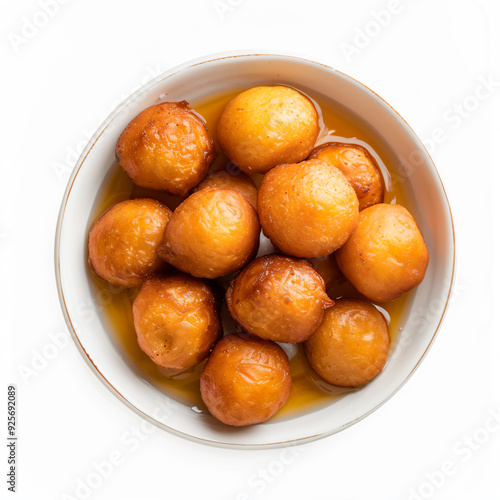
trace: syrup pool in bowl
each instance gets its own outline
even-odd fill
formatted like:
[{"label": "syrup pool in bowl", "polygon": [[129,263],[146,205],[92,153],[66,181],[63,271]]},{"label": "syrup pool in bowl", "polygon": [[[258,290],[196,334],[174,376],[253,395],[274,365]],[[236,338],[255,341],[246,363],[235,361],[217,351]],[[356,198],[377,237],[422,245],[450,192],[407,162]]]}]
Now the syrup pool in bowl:
[{"label": "syrup pool in bowl", "polygon": [[[95,296],[114,346],[134,373],[163,394],[196,412],[208,412],[200,396],[199,378],[205,362],[173,377],[164,376],[162,372],[138,346],[132,318],[132,304],[138,289],[122,289],[108,284],[93,275],[93,284]],[[404,183],[393,182],[397,177],[395,166],[397,162],[387,145],[363,120],[334,102],[311,92],[306,92],[315,104],[320,115],[321,130],[316,145],[328,142],[337,142],[359,144],[368,149],[377,162],[383,174],[386,186],[385,203],[400,203],[412,210],[411,196],[406,192]],[[294,346],[284,346],[290,358],[293,384],[288,401],[271,420],[287,419],[330,404],[353,389],[334,387],[323,381],[310,367],[300,345]],[[157,199],[173,209],[183,200],[168,194],[137,187],[130,180],[119,166],[115,163],[101,186],[94,208],[91,222],[116,203],[129,198],[146,197]],[[226,103],[243,89],[233,89],[190,102],[190,106],[206,120],[207,128],[215,139],[218,119]],[[386,304],[374,304],[388,320],[390,337],[393,346],[409,311],[414,293],[410,292]],[[327,290],[331,298],[350,297],[363,297],[347,282],[332,284]],[[218,156],[209,171],[227,169],[230,176],[235,168],[217,147]],[[221,312],[225,333],[232,333],[236,331],[224,304]],[[224,279],[214,286],[223,294]],[[253,175],[254,181],[259,184],[262,175]]]}]

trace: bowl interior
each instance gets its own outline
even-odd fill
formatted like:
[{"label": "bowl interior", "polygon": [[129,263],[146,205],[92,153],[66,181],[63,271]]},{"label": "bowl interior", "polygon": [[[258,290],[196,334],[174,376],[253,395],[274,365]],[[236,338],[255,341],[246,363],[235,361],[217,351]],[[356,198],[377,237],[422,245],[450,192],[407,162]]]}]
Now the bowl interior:
[{"label": "bowl interior", "polygon": [[[56,275],[62,307],[70,330],[92,368],[122,400],[138,412],[166,429],[190,438],[224,446],[276,446],[315,439],[337,432],[366,416],[382,404],[402,386],[418,365],[433,341],[445,312],[452,285],[454,265],[454,240],[452,217],[443,187],[432,161],[421,143],[406,123],[388,104],[360,83],[324,65],[293,57],[273,55],[242,55],[215,59],[174,69],[161,76],[126,101],[105,121],[82,154],[70,180],[61,209],[56,238]],[[328,406],[292,418],[272,420],[263,424],[242,429],[233,429],[219,424],[211,416],[198,412],[164,395],[133,372],[113,343],[87,267],[86,243],[89,226],[92,221],[99,190],[114,165],[114,148],[118,136],[133,117],[144,108],[163,101],[193,101],[229,88],[249,87],[268,83],[285,84],[326,97],[345,107],[382,137],[391,153],[396,171],[392,181],[403,183],[408,199],[407,205],[417,221],[429,249],[430,259],[426,278],[411,294],[411,308],[398,337],[393,343],[389,360],[381,374],[361,390],[352,392]]]}]

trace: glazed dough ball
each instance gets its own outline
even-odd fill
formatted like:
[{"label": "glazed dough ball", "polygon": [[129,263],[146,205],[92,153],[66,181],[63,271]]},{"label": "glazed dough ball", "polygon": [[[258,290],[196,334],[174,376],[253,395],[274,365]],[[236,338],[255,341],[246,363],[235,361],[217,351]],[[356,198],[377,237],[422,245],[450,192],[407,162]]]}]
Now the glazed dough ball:
[{"label": "glazed dough ball", "polygon": [[154,277],[144,282],[133,304],[134,324],[140,348],[158,365],[164,368],[164,372],[172,375],[196,365],[207,357],[212,347],[221,334],[221,326],[214,296],[209,286],[200,280],[181,273],[170,276]]},{"label": "glazed dough ball", "polygon": [[309,159],[317,159],[330,164],[337,168],[342,172],[354,189],[358,198],[360,211],[372,205],[383,202],[385,190],[384,181],[382,174],[375,160],[367,150],[361,146],[357,145],[337,143],[326,143],[314,149],[309,156]]},{"label": "glazed dough ball", "polygon": [[204,189],[191,195],[174,211],[165,231],[163,243],[158,250],[158,255],[173,266],[196,277],[215,278],[229,274],[241,268],[251,260],[258,249],[260,232],[260,227],[256,211],[237,191],[226,189]]},{"label": "glazed dough ball", "polygon": [[424,279],[429,257],[425,243],[415,221],[407,209],[399,205],[385,204],[378,204],[363,210],[360,214],[358,226],[346,244],[336,252],[336,259],[341,271],[357,290],[371,300],[379,302],[389,301],[403,294],[419,284]]},{"label": "glazed dough ball", "polygon": [[332,308],[326,311],[323,322],[311,338],[304,343],[305,353],[314,371],[323,379],[333,385],[348,387],[357,387],[365,384],[374,378],[383,368],[387,359],[390,342],[387,324],[383,316],[373,305],[358,299],[339,299]]},{"label": "glazed dough ball", "polygon": [[318,114],[311,100],[292,88],[281,86],[257,87],[241,92],[227,104],[218,122],[217,137],[221,148],[228,158],[246,173],[264,173],[279,164],[298,162],[305,159],[311,151],[319,134]]},{"label": "glazed dough ball", "polygon": [[315,258],[309,259],[313,267],[316,271],[323,279],[326,287],[332,284],[342,282],[344,278],[339,268],[335,256],[335,252],[326,256]]},{"label": "glazed dough ball", "polygon": [[260,221],[265,234],[284,253],[299,257],[318,257],[330,254],[345,243],[356,226],[358,217],[358,201],[354,190],[341,172],[337,168],[318,160],[309,160],[297,164],[279,165],[265,175],[258,189],[258,209]]},{"label": "glazed dough ball", "polygon": [[267,255],[254,260],[233,280],[226,294],[226,300],[230,314],[246,331],[263,339],[292,343],[302,342],[311,336],[322,321],[325,309],[334,305],[326,294],[324,281],[308,262],[280,255]]},{"label": "glazed dough ball", "polygon": [[255,183],[251,178],[241,171],[234,174],[224,170],[220,170],[210,174],[193,189],[193,193],[208,188],[233,189],[242,195],[256,210],[257,206],[257,189]]},{"label": "glazed dough ball", "polygon": [[289,395],[291,387],[291,373],[288,358],[282,349],[275,343],[243,335],[230,335],[222,338],[215,347],[202,373],[200,381],[201,396],[211,414],[223,423],[234,426],[245,426],[264,422],[276,413],[285,403]]},{"label": "glazed dough ball", "polygon": [[147,188],[164,191],[183,197],[198,183],[202,180],[215,157],[215,150],[213,141],[202,119],[190,109],[186,101],[180,102],[167,102],[149,107],[134,118],[122,133],[117,142],[116,155],[118,162],[135,184]]},{"label": "glazed dough ball", "polygon": [[157,256],[156,252],[162,241],[165,228],[172,213],[170,209],[158,201],[146,198],[123,201],[115,205],[102,215],[93,225],[90,231],[88,245],[89,257],[88,261],[91,268],[98,276],[114,285],[126,287],[133,287],[141,284],[144,279],[167,268],[161,259]]}]

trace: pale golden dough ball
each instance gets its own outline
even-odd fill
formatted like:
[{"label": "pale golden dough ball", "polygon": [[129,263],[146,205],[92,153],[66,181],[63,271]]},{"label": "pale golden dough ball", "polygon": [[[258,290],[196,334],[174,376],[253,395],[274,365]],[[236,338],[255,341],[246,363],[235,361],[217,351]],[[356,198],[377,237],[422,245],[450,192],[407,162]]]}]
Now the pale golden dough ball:
[{"label": "pale golden dough ball", "polygon": [[358,217],[358,201],[355,191],[338,168],[318,160],[310,160],[295,164],[279,165],[265,175],[258,189],[258,209],[260,221],[264,232],[279,249],[287,254],[299,257],[318,257],[327,255],[333,252],[345,243],[356,226]]},{"label": "pale golden dough ball", "polygon": [[208,188],[232,189],[240,193],[256,210],[257,206],[257,189],[253,180],[243,172],[231,173],[226,170],[219,170],[208,175],[193,189],[193,193]]},{"label": "pale golden dough ball", "polygon": [[133,304],[134,325],[139,346],[153,361],[172,375],[196,365],[207,357],[212,347],[221,334],[221,326],[214,296],[209,286],[199,279],[181,273],[170,276],[154,277],[144,282]]},{"label": "pale golden dough ball", "polygon": [[165,228],[172,213],[170,209],[156,200],[144,198],[124,201],[115,205],[106,212],[95,222],[90,230],[88,244],[89,257],[88,261],[91,268],[98,276],[114,285],[126,287],[133,287],[141,284],[144,279],[167,268],[166,264],[157,256],[156,252],[162,241]]},{"label": "pale golden dough ball", "polygon": [[116,144],[116,155],[118,162],[135,184],[147,188],[164,191],[183,197],[197,184],[203,179],[215,157],[215,150],[212,138],[206,128],[205,123],[188,105],[186,101],[180,102],[167,102],[152,106],[143,111],[133,119],[122,133]]},{"label": "pale golden dough ball", "polygon": [[358,226],[344,246],[336,252],[336,259],[341,271],[357,290],[371,300],[379,302],[389,301],[403,294],[418,285],[424,278],[428,263],[429,257],[425,243],[414,219],[407,209],[399,205],[385,204],[378,204],[363,210],[360,214]]},{"label": "pale golden dough ball", "polygon": [[230,314],[247,332],[268,340],[292,343],[302,342],[311,336],[322,321],[325,309],[334,305],[325,292],[325,285],[320,275],[313,269],[311,264],[306,261],[279,255],[266,255],[251,262],[232,282],[226,294],[226,300]]},{"label": "pale golden dough ball", "polygon": [[272,342],[244,335],[230,335],[222,338],[214,348],[202,373],[200,381],[201,396],[211,414],[223,423],[234,426],[248,426],[266,421],[282,407],[288,398],[291,387],[291,372],[288,359],[282,348]]},{"label": "pale golden dough ball", "polygon": [[262,86],[249,89],[239,94],[227,104],[220,118],[217,130],[218,141],[224,153],[241,169],[247,173],[264,173],[279,164],[298,162],[305,159],[311,151],[319,134],[318,114],[311,100],[301,93],[289,87],[279,86],[266,87]]},{"label": "pale golden dough ball", "polygon": [[173,213],[165,231],[163,243],[158,250],[158,255],[173,266],[196,277],[215,278],[232,273],[247,264],[255,255],[259,245],[260,227],[257,214],[253,207],[237,191],[226,189],[204,189],[189,196]]},{"label": "pale golden dough ball", "polygon": [[338,299],[334,306],[325,312],[325,316],[322,323],[312,337],[304,343],[305,353],[312,367],[319,376],[331,384],[338,386],[357,387],[365,384],[374,378],[383,368],[387,359],[390,341],[386,320],[374,306],[364,301],[357,299]]},{"label": "pale golden dough ball", "polygon": [[359,145],[336,143],[326,143],[314,149],[309,156],[309,159],[317,159],[330,164],[337,168],[342,172],[354,189],[358,198],[360,211],[372,205],[384,202],[385,186],[383,176],[375,160],[372,156],[366,149]]}]

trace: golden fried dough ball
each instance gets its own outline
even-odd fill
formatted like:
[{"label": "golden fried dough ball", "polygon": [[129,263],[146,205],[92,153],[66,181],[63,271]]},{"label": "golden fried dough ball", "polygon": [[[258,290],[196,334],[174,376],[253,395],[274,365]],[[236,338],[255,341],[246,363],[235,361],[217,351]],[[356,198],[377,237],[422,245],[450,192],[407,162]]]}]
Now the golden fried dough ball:
[{"label": "golden fried dough ball", "polygon": [[289,395],[291,387],[291,373],[288,359],[282,348],[272,342],[240,334],[225,336],[216,345],[202,373],[200,381],[201,396],[211,414],[225,424],[236,426],[245,426],[264,422],[277,412],[285,403]]},{"label": "golden fried dough ball", "polygon": [[258,209],[260,221],[265,234],[284,253],[299,257],[318,257],[330,254],[345,243],[356,226],[358,217],[358,200],[354,190],[340,170],[319,160],[309,160],[296,164],[280,165],[274,168],[265,175],[258,189]]},{"label": "golden fried dough ball", "polygon": [[258,249],[260,233],[260,227],[256,211],[237,191],[226,189],[204,189],[191,195],[174,211],[164,234],[164,240],[157,253],[163,259],[175,267],[196,277],[215,278],[229,274],[241,268],[252,259]]},{"label": "golden fried dough ball", "polygon": [[226,294],[226,300],[230,314],[246,331],[261,338],[281,342],[295,343],[302,342],[311,336],[322,321],[325,309],[332,306],[333,302],[326,294],[324,281],[307,261],[301,260],[280,255],[266,255],[251,262],[232,282]]},{"label": "golden fried dough ball", "polygon": [[372,156],[366,149],[359,145],[336,143],[326,143],[314,149],[309,156],[309,159],[317,159],[330,164],[337,168],[342,172],[354,189],[358,198],[360,211],[372,205],[383,202],[385,190],[384,181],[382,174],[375,160]]},{"label": "golden fried dough ball", "polygon": [[374,306],[364,301],[357,299],[339,299],[332,308],[326,311],[323,322],[311,338],[304,343],[305,353],[312,367],[317,374],[326,381],[336,386],[357,387],[365,384],[375,377],[383,368],[387,359],[390,341],[386,320]]},{"label": "golden fried dough ball", "polygon": [[363,210],[360,214],[358,226],[344,246],[336,252],[336,259],[341,271],[357,290],[371,300],[381,302],[389,301],[403,294],[419,284],[424,279],[429,257],[425,243],[414,219],[407,209],[399,205],[385,204],[378,204]]},{"label": "golden fried dough ball", "polygon": [[193,192],[208,188],[232,189],[238,192],[256,209],[257,207],[257,189],[253,180],[243,172],[231,173],[225,170],[220,170],[210,174],[193,189]]},{"label": "golden fried dough ball", "polygon": [[336,283],[343,281],[343,276],[340,270],[336,261],[335,254],[333,253],[326,256],[315,258],[309,259],[313,267],[319,275],[323,278],[326,288],[331,284]]},{"label": "golden fried dough ball", "polygon": [[207,357],[212,347],[221,334],[221,327],[215,299],[210,287],[201,280],[184,274],[179,273],[171,276],[153,277],[144,282],[133,304],[134,325],[139,346],[156,364],[166,369],[167,373],[172,375],[196,365]]},{"label": "golden fried dough ball", "polygon": [[224,153],[241,169],[247,173],[264,173],[279,164],[298,162],[305,159],[311,151],[319,134],[318,114],[311,100],[292,88],[281,86],[272,87],[255,87],[240,93],[227,104],[219,120],[217,131],[218,141]]},{"label": "golden fried dough ball", "polygon": [[170,209],[156,200],[144,198],[124,201],[115,205],[102,215],[93,225],[90,231],[88,244],[89,256],[88,262],[91,268],[98,276],[112,284],[125,287],[133,287],[138,285],[146,278],[166,268],[164,262],[157,256],[156,252],[162,241],[165,228],[172,213]]},{"label": "golden fried dough ball", "polygon": [[215,150],[213,141],[202,119],[190,109],[186,101],[161,103],[150,107],[143,111],[132,120],[119,137],[116,147],[116,155],[118,162],[135,184],[147,188],[165,191],[183,197],[198,183],[202,180],[215,157]]}]

